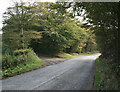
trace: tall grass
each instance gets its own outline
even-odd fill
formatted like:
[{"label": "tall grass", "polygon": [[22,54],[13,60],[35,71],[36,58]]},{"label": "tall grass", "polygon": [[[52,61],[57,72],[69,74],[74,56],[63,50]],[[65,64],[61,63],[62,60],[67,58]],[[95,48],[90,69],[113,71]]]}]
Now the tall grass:
[{"label": "tall grass", "polygon": [[33,52],[30,48],[28,53],[23,55],[24,54],[18,54],[17,56],[13,55],[7,55],[3,56],[3,60],[2,63],[3,61],[2,69],[3,67],[2,76],[4,78],[9,77],[23,73],[29,71],[42,67],[43,64],[44,66],[44,62],[34,53],[34,50]]}]

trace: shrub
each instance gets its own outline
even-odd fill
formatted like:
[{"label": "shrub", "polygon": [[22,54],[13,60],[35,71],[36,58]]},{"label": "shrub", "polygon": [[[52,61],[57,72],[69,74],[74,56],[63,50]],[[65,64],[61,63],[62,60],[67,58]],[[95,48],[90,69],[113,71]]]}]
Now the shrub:
[{"label": "shrub", "polygon": [[2,59],[2,69],[7,69],[14,66],[18,65],[21,61],[20,57],[18,57],[10,55],[4,55]]},{"label": "shrub", "polygon": [[38,58],[36,54],[35,54],[33,50],[29,49],[22,49],[14,51],[14,55],[6,54],[3,56],[2,61],[2,68],[3,70],[6,69],[17,66],[17,65],[27,62],[33,62],[37,60]]},{"label": "shrub", "polygon": [[[29,49],[23,49],[15,51],[14,50],[14,54],[16,54],[16,57],[15,55],[11,55],[7,54],[3,56],[2,65],[3,70],[2,71],[2,78],[4,78],[16,75],[29,71],[39,68],[44,65],[44,62],[35,54],[33,50]],[[22,53],[26,53],[27,54],[22,54]]]},{"label": "shrub", "polygon": [[42,35],[43,38],[41,40],[42,45],[41,43],[41,49],[42,53],[50,53],[55,54],[63,51],[66,47],[66,43],[67,41],[65,37],[60,34],[57,33],[59,32],[44,32]]},{"label": "shrub", "polygon": [[32,51],[29,49],[21,49],[19,50],[15,50],[14,53],[15,57],[17,55],[26,55],[30,52]]}]

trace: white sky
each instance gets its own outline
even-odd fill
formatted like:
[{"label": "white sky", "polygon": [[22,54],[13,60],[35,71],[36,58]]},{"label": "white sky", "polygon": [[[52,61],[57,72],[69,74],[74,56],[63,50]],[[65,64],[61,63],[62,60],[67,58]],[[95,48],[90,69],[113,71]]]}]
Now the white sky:
[{"label": "white sky", "polygon": [[0,0],[0,30],[2,27],[2,20],[3,20],[2,16],[5,11],[6,11],[7,7],[8,7],[12,4],[11,1],[12,0]]}]

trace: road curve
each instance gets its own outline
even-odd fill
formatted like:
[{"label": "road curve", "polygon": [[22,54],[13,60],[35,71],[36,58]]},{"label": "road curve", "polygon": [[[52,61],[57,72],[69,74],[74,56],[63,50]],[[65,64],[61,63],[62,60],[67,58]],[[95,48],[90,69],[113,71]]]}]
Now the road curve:
[{"label": "road curve", "polygon": [[93,85],[93,81],[95,73],[95,60],[99,55],[100,57],[100,53],[97,53],[97,54],[85,56],[80,57],[71,59],[58,64],[45,67],[37,70],[13,77],[12,77],[8,79],[2,80],[2,90],[88,90],[92,89]]}]

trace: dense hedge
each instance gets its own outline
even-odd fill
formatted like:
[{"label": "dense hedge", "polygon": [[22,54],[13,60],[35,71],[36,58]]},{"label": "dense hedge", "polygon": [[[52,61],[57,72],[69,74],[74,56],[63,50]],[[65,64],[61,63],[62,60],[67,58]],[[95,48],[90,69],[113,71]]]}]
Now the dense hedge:
[{"label": "dense hedge", "polygon": [[95,82],[96,86],[95,84],[96,90],[114,90],[112,89],[117,90],[119,89],[119,82],[115,75],[116,75],[115,72],[109,71],[111,70],[109,66],[108,68],[109,64],[107,63],[107,59],[103,59],[99,58],[96,60],[96,68],[97,66],[96,71],[96,82],[95,80],[96,84]]},{"label": "dense hedge", "polygon": [[[119,21],[120,15],[120,2],[87,2],[89,3],[82,2],[68,3],[70,2],[62,4],[60,2],[60,6],[61,5],[65,8],[71,7],[73,11],[73,15],[76,15],[76,11],[78,16],[80,16],[83,12],[81,11],[85,10],[85,14],[84,19],[87,19],[88,21],[91,25],[89,25],[85,24],[84,27],[88,27],[94,30],[95,36],[96,34],[96,38],[97,44],[99,49],[102,54],[100,58],[101,58],[101,62],[103,61],[107,64],[106,66],[108,70],[109,74],[107,73],[106,72],[106,76],[109,76],[109,78],[109,79],[112,83],[112,78],[110,78],[114,76],[118,82],[119,83],[117,87],[119,90],[120,88],[120,47],[119,49],[120,41],[120,28],[119,30],[120,25]],[[107,89],[111,89],[111,86],[108,84],[112,84],[110,83],[109,82],[102,86],[108,86]],[[115,85],[112,89],[116,89]],[[102,79],[103,81],[107,79]],[[113,84],[114,86],[114,81]]]},{"label": "dense hedge", "polygon": [[[83,5],[85,6],[88,13],[89,13],[88,18],[92,19],[91,24],[92,22],[95,27],[93,29],[95,30],[96,40],[98,45],[100,49],[99,49],[102,54],[100,58],[101,58],[100,61],[104,63],[106,67],[107,71],[106,70],[102,70],[105,71],[107,72],[103,74],[107,77],[103,77],[101,80],[101,81],[105,81],[105,83],[103,83],[103,85],[107,90],[110,89],[120,89],[120,57],[120,50],[119,46],[120,44],[120,40],[119,33],[120,35],[119,24],[119,13],[120,15],[119,7],[119,3],[89,3],[89,5],[85,4]],[[118,83],[118,85],[114,86],[112,85],[116,84],[117,81]]]}]

